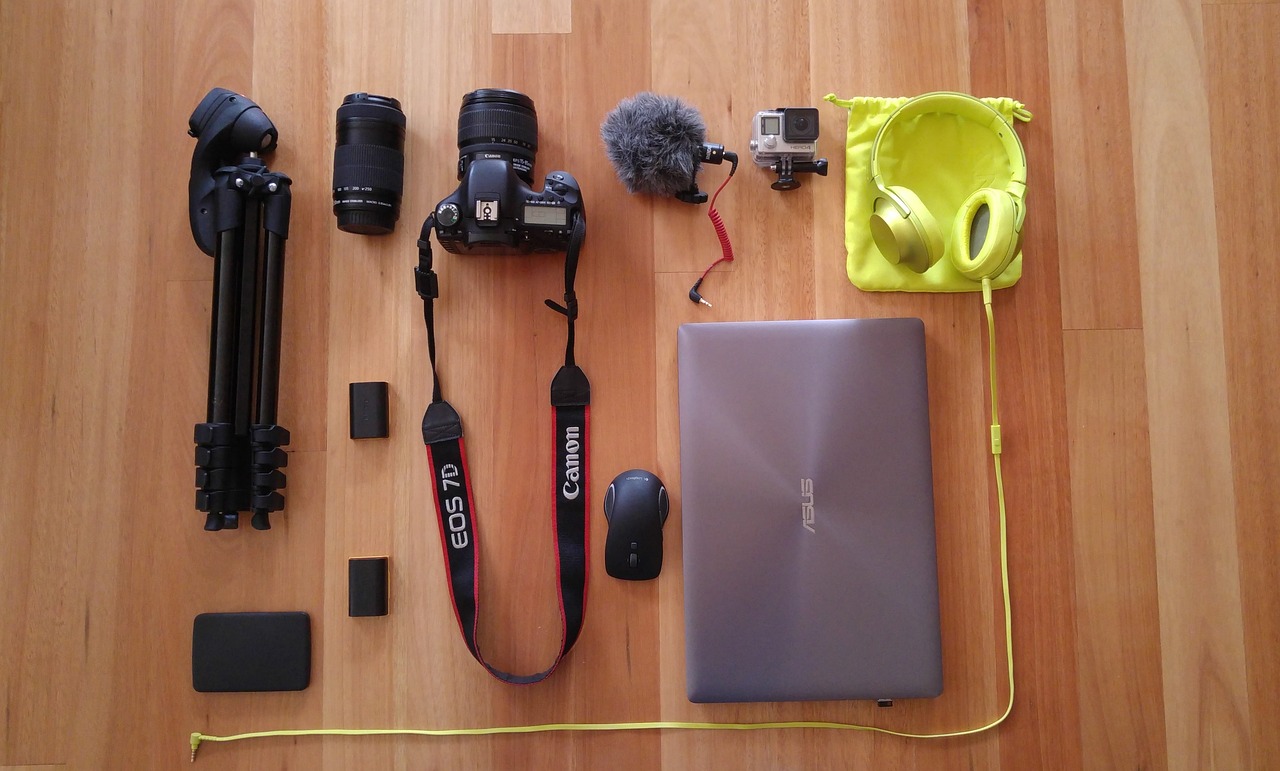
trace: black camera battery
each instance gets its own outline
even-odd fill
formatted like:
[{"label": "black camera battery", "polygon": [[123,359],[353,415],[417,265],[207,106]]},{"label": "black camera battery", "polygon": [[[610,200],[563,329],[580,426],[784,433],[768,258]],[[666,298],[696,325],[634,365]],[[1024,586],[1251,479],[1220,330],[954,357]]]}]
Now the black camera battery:
[{"label": "black camera battery", "polygon": [[349,384],[349,421],[350,439],[385,438],[389,436],[389,387],[387,382],[358,382]]},{"label": "black camera battery", "polygon": [[389,596],[389,579],[388,558],[384,556],[362,557],[349,559],[349,617],[384,616],[388,614]]}]

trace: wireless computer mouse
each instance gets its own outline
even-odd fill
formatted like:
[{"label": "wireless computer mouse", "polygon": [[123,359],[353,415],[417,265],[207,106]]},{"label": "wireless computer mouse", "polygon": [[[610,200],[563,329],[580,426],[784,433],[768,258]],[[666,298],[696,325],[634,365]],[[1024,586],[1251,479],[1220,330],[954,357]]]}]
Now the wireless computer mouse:
[{"label": "wireless computer mouse", "polygon": [[658,577],[662,566],[662,528],[669,512],[669,499],[664,485],[656,475],[640,469],[632,469],[619,474],[608,487],[604,500],[604,511],[608,526],[605,548],[605,564],[607,573],[613,577],[628,580],[646,580]]}]

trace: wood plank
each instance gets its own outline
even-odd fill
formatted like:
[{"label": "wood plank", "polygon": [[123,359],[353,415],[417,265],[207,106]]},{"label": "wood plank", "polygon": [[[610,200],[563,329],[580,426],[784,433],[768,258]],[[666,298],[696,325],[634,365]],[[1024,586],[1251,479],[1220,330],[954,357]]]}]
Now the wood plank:
[{"label": "wood plank", "polygon": [[[184,275],[192,263],[209,271],[209,260],[194,247],[189,227],[175,228],[186,242],[175,252],[150,241],[145,217],[119,215],[149,210],[150,191],[163,190],[169,179],[161,168],[139,169],[147,151],[189,150],[191,139],[176,136],[150,137],[149,114],[142,94],[129,83],[170,55],[172,17],[135,3],[98,11],[91,62],[95,71],[116,70],[119,78],[90,78],[77,95],[99,113],[120,109],[110,135],[97,132],[78,151],[95,160],[89,190],[105,187],[100,205],[117,214],[114,226],[107,225],[103,244],[88,250],[131,254],[118,265],[116,280],[130,286],[130,294],[117,300],[107,323],[109,337],[126,343],[127,350],[96,371],[103,377],[120,378],[127,394],[111,423],[118,434],[104,449],[118,457],[122,468],[121,489],[99,501],[103,526],[121,531],[119,541],[103,540],[95,547],[116,559],[115,576],[98,576],[110,598],[96,603],[94,624],[86,632],[86,643],[99,651],[94,673],[77,684],[81,691],[68,762],[74,767],[104,767],[116,762],[135,767],[158,755],[179,763],[181,747],[147,748],[149,736],[179,730],[181,710],[173,709],[190,690],[185,678],[165,678],[154,664],[189,654],[189,633],[165,633],[190,623],[182,588],[181,526],[199,528],[204,517],[194,510],[191,428],[171,432],[175,396],[164,373],[170,363],[181,366],[191,350],[207,366],[209,284],[203,285],[205,301],[192,303],[184,312],[202,313],[205,320],[189,330],[197,335],[198,348],[168,348],[166,320],[172,296],[166,291],[165,274]],[[154,102],[166,111],[175,97],[168,71],[161,70]],[[159,196],[154,216],[186,218],[186,206],[172,206],[180,196]],[[126,693],[150,694],[135,712],[113,709]],[[149,23],[159,32],[148,46],[127,44]],[[182,421],[188,426],[203,418],[204,396],[200,396]],[[174,483],[182,484],[182,498],[165,495]],[[202,393],[206,379],[202,372],[196,381]],[[182,507],[165,504],[181,499]]]},{"label": "wood plank", "polygon": [[[1027,233],[1027,253],[1037,256],[1021,287],[997,298],[1002,371],[1021,372],[1017,389],[1004,391],[1006,438],[1015,428],[1035,439],[1036,452],[1006,455],[1010,486],[1016,657],[1028,658],[1009,730],[1016,738],[984,737],[988,753],[1023,759],[1037,752],[1044,763],[1073,765],[1077,733],[1077,706],[1060,701],[1075,686],[1071,667],[1061,663],[1073,660],[1071,606],[1060,603],[1063,590],[1071,591],[1072,567],[1059,548],[1069,526],[1069,494],[1057,469],[1066,459],[1066,434],[1054,428],[1064,411],[1060,341],[1053,336],[1060,323],[1054,228],[1052,143],[1036,122],[1022,130],[1041,193],[1032,192],[1037,205]],[[930,361],[931,389],[935,452],[935,497],[938,502],[939,554],[944,598],[965,607],[965,621],[978,623],[985,644],[947,645],[948,670],[953,657],[977,662],[979,676],[966,679],[963,686],[980,707],[968,709],[959,725],[978,726],[998,713],[1002,698],[1003,655],[994,570],[994,545],[988,540],[984,549],[967,548],[974,538],[990,538],[997,524],[984,466],[982,320],[973,297],[882,296],[854,294],[856,301],[842,296],[850,291],[847,282],[834,274],[817,285],[823,315],[922,315],[933,332]],[[1044,37],[1044,19],[1007,20],[1001,8],[981,5],[969,14],[967,37],[973,42],[973,88],[981,93],[1007,93],[1035,105],[1048,103],[1047,64],[1033,52],[1022,48]],[[982,584],[958,582],[943,560],[948,553],[965,556],[959,563],[981,572]],[[1034,510],[1048,528],[1026,529],[1015,512]],[[965,523],[952,547],[943,528],[958,526]],[[973,509],[989,512],[980,524],[964,518]],[[859,25],[836,19],[823,27],[845,30]],[[831,227],[823,231],[834,253],[840,251]],[[1031,633],[1046,626],[1058,626],[1059,633]],[[841,68],[837,59],[835,72],[849,72],[853,63]],[[968,445],[969,452],[957,454],[954,448]]]},{"label": "wood plank", "polygon": [[[25,439],[0,443],[0,518],[7,531],[0,543],[0,581],[12,590],[0,593],[0,644],[9,653],[0,665],[0,689],[3,693],[5,721],[0,726],[0,763],[66,760],[67,730],[60,717],[49,715],[48,695],[34,685],[50,674],[49,652],[28,648],[30,637],[74,620],[50,600],[55,588],[38,586],[31,580],[40,563],[34,554],[42,527],[38,499],[51,484],[42,482],[31,459],[34,437],[54,419],[57,405],[50,397],[45,360],[51,339],[64,331],[47,318],[46,304],[53,277],[41,259],[56,234],[56,222],[47,213],[50,201],[23,192],[17,184],[0,185],[0,269],[0,359],[4,364],[0,385],[0,426],[5,436]],[[0,47],[0,154],[10,179],[35,179],[43,175],[47,159],[57,156],[61,137],[48,129],[46,95],[79,73],[58,58],[34,56],[34,51],[56,47],[67,25],[65,8],[56,5],[43,10],[6,3],[0,7],[0,25],[19,42]],[[57,101],[53,106],[59,115],[69,108]]]},{"label": "wood plank", "polygon": [[[770,189],[768,175],[752,165],[746,143],[756,111],[778,107],[818,105],[806,63],[812,28],[807,4],[798,0],[771,4],[755,13],[742,13],[728,0],[701,4],[698,16],[716,20],[713,34],[707,35],[702,25],[690,24],[684,4],[664,1],[652,4],[653,91],[678,97],[697,108],[707,123],[707,138],[739,153],[739,170],[716,202],[734,246],[735,262],[715,268],[699,289],[714,307],[697,306],[687,298],[691,285],[722,252],[704,206],[692,206],[667,199],[653,202],[655,266],[654,331],[659,367],[657,400],[660,470],[672,494],[672,514],[665,529],[660,618],[663,669],[662,714],[673,719],[699,721],[802,719],[823,714],[839,719],[866,712],[865,706],[825,703],[774,705],[693,705],[686,700],[682,553],[676,357],[676,330],[683,321],[812,318],[812,211],[823,202],[818,184],[807,181],[801,189],[784,195]],[[663,766],[773,768],[815,751],[839,766],[856,765],[870,754],[868,745],[831,732],[775,731],[754,734],[747,738],[728,732],[679,732],[662,737]],[[727,166],[704,166],[698,185],[711,194],[726,180]],[[787,67],[763,65],[762,55]]]},{"label": "wood plank", "polygon": [[[1079,690],[1083,766],[1089,768],[1118,767],[1167,768],[1155,552],[1142,336],[1141,330],[1107,331],[1071,331],[1064,335],[1077,605],[1079,629]],[[1097,634],[1102,629],[1123,630],[1123,634]]]},{"label": "wood plank", "polygon": [[[1168,760],[1173,767],[1247,767],[1251,754],[1233,471],[1226,394],[1222,309],[1211,162],[1209,156],[1186,151],[1210,146],[1203,35],[1199,7],[1153,0],[1127,0],[1125,16],[1143,307],[1144,348],[1150,437]],[[1171,157],[1183,158],[1185,163],[1169,164]]]},{"label": "wood plank", "polygon": [[[15,542],[25,574],[19,584],[24,594],[6,681],[6,733],[15,733],[4,744],[2,762],[67,762],[78,749],[74,732],[85,720],[110,717],[93,706],[104,704],[110,691],[116,619],[115,594],[121,549],[128,526],[123,490],[129,469],[120,451],[130,399],[127,370],[131,339],[117,330],[130,328],[136,284],[131,270],[104,266],[102,256],[135,253],[143,248],[141,219],[115,215],[140,203],[140,184],[124,176],[125,154],[111,151],[109,137],[93,128],[94,111],[111,110],[128,88],[127,83],[92,77],[112,60],[125,71],[138,62],[135,54],[111,56],[107,10],[79,14],[73,8],[52,8],[56,49],[79,51],[47,72],[29,72],[20,64],[17,73],[34,78],[20,87],[38,94],[37,114],[45,116],[33,134],[5,140],[7,153],[28,153],[27,140],[50,152],[41,161],[44,180],[75,180],[75,184],[43,184],[42,211],[26,222],[10,221],[7,225],[40,237],[42,219],[50,224],[43,243],[30,243],[4,260],[17,286],[43,290],[29,314],[17,328],[37,332],[12,349],[19,394],[32,400],[15,411],[29,421],[16,427],[26,458],[15,464],[37,480],[29,499],[25,483],[15,479],[22,510],[11,510],[30,520],[30,529],[19,526]],[[43,20],[40,13],[15,18],[19,28]],[[115,124],[125,133],[137,128],[137,115]],[[13,84],[5,85],[5,96],[22,103]],[[43,33],[33,30],[29,44],[40,44]],[[132,133],[115,139],[127,147]],[[31,54],[19,45],[19,58]]]},{"label": "wood plank", "polygon": [[[147,55],[155,68],[149,72],[150,82],[160,87],[156,93],[166,99],[178,121],[184,126],[203,96],[213,87],[221,87],[254,97],[254,3],[250,0],[178,0],[152,22],[153,36],[147,39]],[[211,259],[200,260],[189,228],[172,227],[151,234],[153,247],[174,257],[162,261],[160,267],[166,279],[207,280],[211,274]],[[156,195],[150,217],[156,222],[180,222],[188,217],[187,195]],[[183,158],[188,169],[195,140],[185,134],[180,135],[152,136],[152,140],[164,143],[166,157]],[[267,103],[263,109],[274,119],[280,114]]]},{"label": "wood plank", "polygon": [[567,34],[573,31],[573,4],[571,0],[493,0],[491,8],[491,34]]},{"label": "wood plank", "polygon": [[[1019,700],[1010,719],[1014,730],[999,737],[1002,764],[1069,767],[1080,765],[1080,719],[1076,697],[1076,618],[1074,598],[1074,554],[1060,546],[1070,540],[1072,514],[1069,481],[1061,471],[1068,463],[1062,336],[1063,318],[1060,272],[1064,257],[1059,245],[1057,200],[1047,189],[1058,181],[1053,120],[1039,126],[1035,120],[1023,127],[1022,141],[1028,160],[1028,216],[1023,232],[1024,275],[1017,287],[998,293],[995,308],[1000,372],[1019,372],[1014,388],[1008,375],[1000,375],[1006,387],[1000,390],[1007,505],[1009,512],[1010,568],[1015,619],[1026,619],[1014,627],[1015,659],[1020,662]],[[1023,6],[998,0],[971,6],[970,25],[972,91],[982,94],[1007,93],[1029,105],[1052,104],[1049,62],[1044,42],[1049,36],[1043,5]],[[1015,512],[1034,512],[1036,526]]]},{"label": "wood plank", "polygon": [[1049,104],[1032,106],[1038,121],[1051,124],[1054,137],[1054,194],[1057,206],[1064,329],[1140,328],[1141,304],[1134,197],[1123,6],[1114,2],[1048,2],[1046,13],[1050,81],[1053,97]]},{"label": "wood plank", "polygon": [[[83,721],[74,762],[78,767],[145,766],[159,755],[184,763],[190,749],[155,737],[182,736],[191,730],[191,715],[225,712],[236,720],[276,720],[281,713],[309,723],[320,720],[321,691],[263,696],[195,694],[185,673],[191,645],[191,619],[197,612],[304,609],[320,619],[320,562],[306,557],[317,552],[322,531],[323,461],[291,447],[287,512],[274,518],[272,532],[262,535],[248,528],[211,535],[199,529],[203,518],[193,507],[190,425],[203,419],[208,357],[211,261],[196,249],[187,226],[183,196],[167,196],[163,216],[184,226],[167,231],[163,244],[139,238],[133,270],[128,273],[140,288],[133,301],[134,317],[128,331],[134,357],[128,361],[129,393],[136,395],[122,424],[134,427],[124,444],[126,457],[155,473],[130,475],[120,512],[134,512],[139,502],[180,501],[180,506],[142,506],[125,530],[137,528],[149,537],[128,539],[119,547],[122,579],[115,584],[118,629],[131,630],[143,644],[116,646],[110,633],[102,633],[103,643],[113,649],[113,665],[104,669],[111,685],[95,697],[104,719]],[[213,73],[163,67],[184,44],[196,45],[209,20],[197,13],[181,20],[138,4],[114,8],[109,21],[123,41],[104,36],[105,52],[130,48],[124,40],[143,37],[144,28],[164,31],[146,38],[153,44],[134,47],[129,72],[167,72],[154,101],[164,113],[188,114],[215,76],[234,86],[236,65],[250,73],[253,62],[249,54],[232,66],[220,60]],[[171,156],[190,155],[192,140],[173,134],[156,140],[149,136],[150,114],[140,102],[125,111],[139,123],[126,129],[138,147],[134,154],[104,154],[118,160],[109,176],[126,179],[145,143]],[[311,431],[292,422],[294,379],[301,373],[289,362],[289,342],[308,319],[305,302],[291,309],[286,303],[284,362],[282,366],[282,422],[300,429],[303,445]],[[240,754],[235,765],[281,764],[286,753],[307,765],[318,766],[321,747],[294,748],[268,743]],[[219,17],[215,36],[253,45],[254,15],[240,6]],[[172,181],[169,169],[153,166],[136,181],[138,191],[161,190]],[[270,95],[257,97],[278,123],[286,147],[294,127],[278,119]],[[126,96],[106,94],[121,105],[150,96],[131,88]],[[141,705],[135,712],[113,709],[113,694]],[[125,198],[129,210],[145,210],[144,204]],[[177,662],[174,668],[156,668],[155,660]],[[189,273],[204,280],[164,280]],[[316,651],[324,639],[316,628]],[[296,290],[288,298],[296,300],[306,292]]]},{"label": "wood plank", "polygon": [[[584,634],[560,676],[569,677],[563,698],[529,716],[583,720],[648,720],[660,715],[660,688],[665,667],[661,659],[658,597],[663,582],[630,583],[608,577],[603,565],[603,547],[607,533],[602,506],[604,491],[616,475],[630,468],[660,469],[655,416],[655,310],[651,278],[654,268],[652,217],[639,202],[623,194],[598,139],[599,124],[620,96],[651,86],[650,4],[616,4],[574,2],[572,29],[555,61],[561,64],[538,89],[548,119],[541,129],[547,151],[539,151],[539,175],[561,168],[573,174],[583,187],[589,229],[576,284],[583,313],[577,325],[579,361],[592,380],[590,485],[591,489],[591,582]],[[542,766],[563,765],[567,759],[585,768],[625,764],[649,768],[660,765],[663,736],[657,732],[590,736],[568,736],[540,744]],[[544,373],[563,358],[564,323],[561,317],[539,308],[545,328],[538,362]],[[535,48],[513,49],[503,71],[520,86],[528,62],[544,60]],[[558,297],[562,289],[556,256],[537,268],[548,280],[533,301]],[[508,740],[503,757],[509,766],[528,765],[529,742]],[[579,82],[572,73],[591,73]]]},{"label": "wood plank", "polygon": [[[983,435],[983,366],[976,343],[983,331],[972,297],[859,292],[849,282],[845,273],[843,192],[844,186],[845,111],[824,108],[822,143],[831,164],[829,179],[813,183],[823,191],[815,208],[815,304],[818,317],[914,316],[924,319],[930,384],[930,419],[933,443],[935,512],[943,645],[944,694],[928,702],[898,704],[888,715],[854,704],[843,716],[852,721],[925,732],[978,727],[1000,715],[1005,699],[1002,625],[997,622],[999,599],[994,510],[990,506]],[[946,6],[944,14],[908,33],[905,19],[922,16],[923,5],[881,6],[873,4],[816,4],[811,10],[811,64],[816,94],[908,96],[933,89],[969,90],[968,12],[962,3]],[[994,733],[973,738],[903,743],[890,737],[853,736],[835,741],[849,745],[845,766],[880,764],[926,767],[955,761],[958,752],[976,767],[999,767],[999,742]],[[902,46],[901,55],[878,57],[862,56],[887,38]]]},{"label": "wood plank", "polygon": [[[917,316],[926,325],[934,467],[934,490],[942,616],[944,691],[941,698],[927,703],[898,705],[889,716],[858,710],[853,719],[925,732],[977,727],[997,717],[1004,706],[1004,653],[995,545],[996,516],[990,504],[983,424],[983,364],[977,343],[983,333],[974,297],[862,293],[850,285],[844,271],[843,216],[840,198],[826,191],[815,215],[815,291],[819,317]],[[862,57],[857,46],[836,44],[848,34],[861,38],[864,46],[905,31],[899,12],[914,16],[916,9],[862,5],[814,7],[812,68],[818,92],[834,91],[839,95],[909,95],[937,88],[969,90],[969,21],[961,4],[948,9],[957,15],[949,24],[922,27],[919,35],[902,35],[903,57]],[[991,768],[999,765],[998,739],[994,733],[968,739],[901,743],[891,737],[853,737],[847,742],[868,746],[861,758],[909,767],[945,764],[962,747],[968,763]],[[823,141],[833,166],[828,184],[843,187],[844,113],[824,113]],[[856,75],[855,86],[842,85]]]},{"label": "wood plank", "polygon": [[1280,698],[1273,684],[1280,682],[1280,663],[1274,653],[1280,634],[1280,601],[1274,588],[1280,585],[1280,564],[1275,557],[1280,538],[1280,506],[1274,494],[1274,461],[1280,451],[1280,406],[1274,385],[1278,375],[1274,344],[1280,337],[1280,323],[1275,312],[1274,293],[1280,285],[1280,271],[1265,246],[1280,240],[1280,217],[1274,204],[1280,196],[1280,151],[1274,141],[1257,141],[1280,122],[1276,77],[1280,64],[1275,42],[1280,33],[1280,5],[1206,7],[1204,15],[1216,214],[1218,223],[1218,274],[1221,282],[1226,362],[1227,404],[1230,416],[1236,520],[1249,708],[1254,768],[1280,766],[1280,737],[1273,728],[1280,718]]},{"label": "wood plank", "polygon": [[[334,117],[344,95],[360,91],[389,96],[413,105],[404,59],[411,48],[421,45],[433,48],[433,39],[410,40],[409,7],[393,3],[330,3],[301,19],[300,38],[326,41],[326,48],[278,56],[277,65],[261,72],[301,70],[317,74],[309,95],[325,94],[322,105],[300,104],[297,119],[302,150],[297,171],[321,182],[310,186],[313,198],[306,210],[316,218],[307,230],[315,239],[312,256],[325,264],[328,281],[317,286],[310,328],[322,358],[299,360],[299,365],[320,388],[308,411],[326,416],[320,444],[325,450],[323,607],[325,630],[321,674],[324,684],[323,723],[336,726],[391,725],[401,722],[397,659],[374,652],[391,650],[398,617],[417,622],[410,581],[417,575],[397,549],[395,523],[401,516],[431,522],[403,505],[407,499],[397,481],[423,477],[409,469],[416,430],[401,404],[399,387],[391,388],[390,434],[402,441],[349,439],[349,383],[359,381],[400,382],[402,350],[414,318],[407,283],[413,240],[420,225],[404,201],[394,235],[374,238],[339,232],[325,202],[331,177]],[[347,562],[353,556],[388,555],[395,616],[371,619],[347,617]],[[391,742],[342,739],[324,746],[324,768],[393,767],[397,754]],[[259,12],[280,30],[299,23],[297,11],[287,6]],[[406,109],[406,136],[421,128],[419,114]],[[271,88],[286,90],[298,85],[293,79],[280,79]],[[406,162],[406,180],[415,176]]]}]

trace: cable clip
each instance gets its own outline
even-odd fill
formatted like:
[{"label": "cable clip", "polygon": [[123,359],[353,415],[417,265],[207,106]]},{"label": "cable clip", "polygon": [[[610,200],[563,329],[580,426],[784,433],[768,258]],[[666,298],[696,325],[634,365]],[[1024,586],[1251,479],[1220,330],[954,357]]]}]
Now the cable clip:
[{"label": "cable clip", "polygon": [[574,293],[570,292],[564,295],[565,305],[561,305],[549,299],[545,300],[545,304],[553,310],[567,317],[570,322],[575,321],[578,317],[578,302]]},{"label": "cable clip", "polygon": [[433,300],[439,297],[438,276],[434,271],[421,265],[414,268],[416,292],[424,300]]}]

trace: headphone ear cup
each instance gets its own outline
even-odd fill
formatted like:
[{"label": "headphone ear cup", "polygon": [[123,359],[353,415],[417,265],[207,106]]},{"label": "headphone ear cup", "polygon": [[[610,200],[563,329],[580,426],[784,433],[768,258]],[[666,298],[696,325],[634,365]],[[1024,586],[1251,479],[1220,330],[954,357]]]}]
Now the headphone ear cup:
[{"label": "headphone ear cup", "polygon": [[944,241],[937,222],[917,195],[909,189],[901,186],[892,186],[887,189],[898,195],[907,206],[909,213],[904,217],[888,198],[881,197],[876,199],[870,223],[873,239],[882,255],[892,264],[904,266],[918,273],[924,273],[943,255]]},{"label": "headphone ear cup", "polygon": [[996,278],[1007,268],[1017,254],[1021,241],[1021,234],[1016,225],[1017,214],[1014,199],[1007,191],[984,187],[972,194],[961,207],[952,232],[950,255],[954,267],[964,276],[975,281]]}]

